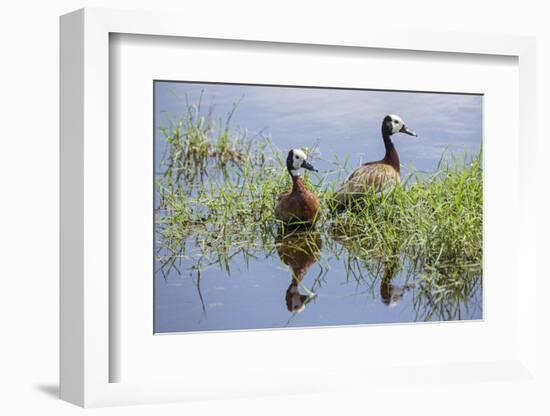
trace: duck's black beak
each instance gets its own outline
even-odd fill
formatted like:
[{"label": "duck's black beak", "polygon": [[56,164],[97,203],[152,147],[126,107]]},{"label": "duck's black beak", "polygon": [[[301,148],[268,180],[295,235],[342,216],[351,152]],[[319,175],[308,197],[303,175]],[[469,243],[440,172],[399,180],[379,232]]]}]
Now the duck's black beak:
[{"label": "duck's black beak", "polygon": [[301,167],[308,170],[315,172],[318,172],[318,170],[313,167],[310,163],[305,160],[304,160]]},{"label": "duck's black beak", "polygon": [[400,130],[400,133],[403,133],[416,137],[418,136],[417,133],[409,129],[408,129],[404,124]]}]

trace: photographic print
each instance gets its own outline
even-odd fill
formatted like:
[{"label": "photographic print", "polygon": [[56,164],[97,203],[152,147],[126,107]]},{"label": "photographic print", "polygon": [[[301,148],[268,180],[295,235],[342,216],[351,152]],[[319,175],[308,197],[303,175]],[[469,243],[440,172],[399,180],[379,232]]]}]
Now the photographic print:
[{"label": "photographic print", "polygon": [[471,94],[186,82],[154,80],[154,259],[154,333],[267,329],[470,320],[482,319],[483,191],[482,137],[483,95]]}]

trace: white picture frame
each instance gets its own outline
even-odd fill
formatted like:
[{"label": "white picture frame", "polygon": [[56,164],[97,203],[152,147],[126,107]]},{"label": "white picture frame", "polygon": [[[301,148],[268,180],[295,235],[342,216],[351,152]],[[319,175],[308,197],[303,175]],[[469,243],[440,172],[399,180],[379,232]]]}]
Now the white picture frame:
[{"label": "white picture frame", "polygon": [[178,401],[200,398],[237,397],[290,392],[317,392],[342,389],[353,381],[357,386],[370,385],[377,379],[404,376],[399,368],[370,370],[369,374],[344,368],[331,371],[322,380],[312,371],[307,383],[290,381],[286,372],[264,379],[234,382],[233,374],[221,374],[217,380],[196,378],[175,382],[110,382],[110,364],[117,359],[110,348],[110,313],[113,309],[109,277],[112,264],[109,250],[110,190],[109,125],[109,36],[113,33],[312,45],[331,45],[335,47],[373,48],[463,54],[504,55],[517,58],[519,69],[519,136],[521,140],[518,156],[520,170],[518,200],[518,239],[514,242],[518,257],[517,274],[521,270],[522,285],[517,287],[518,340],[517,353],[506,360],[461,364],[442,362],[437,366],[419,364],[414,376],[426,381],[444,369],[452,377],[478,383],[477,373],[484,372],[486,377],[523,380],[536,377],[536,323],[535,216],[535,191],[533,179],[528,173],[534,168],[526,150],[536,142],[535,119],[535,43],[533,38],[499,35],[452,33],[436,33],[402,30],[362,30],[358,33],[327,34],[320,31],[280,30],[276,24],[250,28],[245,34],[236,33],[230,22],[209,26],[189,18],[182,26],[182,16],[172,14],[100,9],[83,9],[61,17],[61,321],[60,358],[61,398],[81,406],[97,406]]}]

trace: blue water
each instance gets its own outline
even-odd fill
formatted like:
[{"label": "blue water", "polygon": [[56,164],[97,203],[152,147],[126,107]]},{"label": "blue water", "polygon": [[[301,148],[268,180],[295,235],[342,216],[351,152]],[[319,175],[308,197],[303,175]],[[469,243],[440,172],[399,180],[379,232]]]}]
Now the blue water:
[{"label": "blue water", "polygon": [[[325,234],[317,248],[307,255],[307,272],[299,284],[295,284],[288,258],[275,251],[271,253],[254,252],[254,258],[238,255],[231,259],[228,273],[223,265],[214,264],[198,271],[194,268],[200,251],[190,240],[184,258],[168,271],[157,259],[155,267],[155,333],[393,323],[428,321],[482,319],[482,277],[470,278],[471,284],[462,296],[442,303],[423,281],[421,273],[410,270],[407,264],[400,264],[400,270],[384,275],[385,266],[366,260],[357,262],[350,272],[346,249]],[[334,154],[349,159],[351,166],[384,156],[379,124],[386,113],[400,114],[409,127],[420,135],[415,143],[409,136],[397,137],[395,141],[403,163],[410,171],[418,169],[428,173],[435,170],[442,153],[446,148],[449,154],[476,153],[481,146],[481,96],[330,90],[175,83],[156,82],[155,87],[156,128],[165,123],[164,112],[181,113],[182,102],[175,97],[187,97],[190,103],[195,101],[202,90],[206,102],[216,103],[216,114],[225,114],[236,99],[242,99],[231,125],[246,127],[253,133],[261,131],[270,133],[272,142],[282,150],[318,144],[324,157]],[[162,135],[157,133],[155,137],[156,173],[162,172],[160,157],[166,147]],[[320,159],[316,165],[322,172],[330,166]]]},{"label": "blue water", "polygon": [[[286,298],[287,291],[294,279],[291,271],[276,254],[253,261],[246,265],[239,259],[233,259],[231,275],[215,266],[203,271],[199,283],[195,270],[172,274],[166,279],[158,272],[155,278],[155,332],[174,332],[324,326],[393,323],[457,319],[482,319],[482,300],[481,279],[477,279],[473,293],[462,302],[445,305],[453,314],[430,307],[430,299],[420,290],[421,281],[403,271],[392,278],[389,287],[384,285],[382,275],[372,276],[364,270],[365,278],[359,281],[347,274],[343,261],[333,258],[327,262],[325,258],[311,266],[298,289],[300,293],[311,298],[299,313],[288,309]],[[330,257],[330,252],[320,254]]]}]

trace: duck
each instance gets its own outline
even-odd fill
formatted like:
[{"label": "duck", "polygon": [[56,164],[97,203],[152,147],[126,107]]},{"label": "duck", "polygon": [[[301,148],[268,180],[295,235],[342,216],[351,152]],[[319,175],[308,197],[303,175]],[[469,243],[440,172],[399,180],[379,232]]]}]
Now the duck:
[{"label": "duck", "polygon": [[318,172],[307,160],[306,153],[300,149],[293,149],[289,151],[286,161],[286,167],[292,179],[292,189],[285,192],[279,196],[274,212],[277,219],[287,224],[306,225],[313,225],[316,221],[320,212],[320,202],[318,197],[311,191],[306,186],[300,174],[302,169]]},{"label": "duck", "polygon": [[393,134],[402,133],[412,136],[417,137],[416,133],[407,127],[401,117],[393,114],[389,114],[384,117],[381,128],[382,136],[385,148],[385,154],[384,158],[378,161],[368,162],[359,167],[348,176],[341,187],[334,195],[336,207],[341,208],[356,198],[364,195],[368,192],[373,190],[378,193],[385,189],[390,188],[400,182],[400,161],[398,153],[392,138]]},{"label": "duck", "polygon": [[285,296],[285,301],[288,311],[294,313],[299,313],[303,311],[305,307],[316,295],[308,290],[306,294],[300,293],[299,288],[300,284],[311,267],[318,261],[322,247],[322,241],[319,233],[312,233],[308,231],[301,232],[277,237],[276,242],[277,252],[282,263],[289,267],[291,271],[291,282],[286,291]]}]

